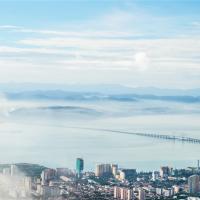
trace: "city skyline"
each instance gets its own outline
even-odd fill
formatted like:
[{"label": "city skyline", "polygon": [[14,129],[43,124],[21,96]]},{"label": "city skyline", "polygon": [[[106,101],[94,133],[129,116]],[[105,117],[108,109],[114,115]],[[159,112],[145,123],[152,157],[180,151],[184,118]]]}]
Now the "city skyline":
[{"label": "city skyline", "polygon": [[177,169],[167,166],[161,166],[159,171],[137,171],[133,168],[118,168],[118,164],[97,164],[95,172],[90,170],[88,171],[79,171],[80,164],[77,171],[77,161],[85,162],[83,159],[77,158],[75,163],[76,170],[72,170],[68,168],[50,168],[36,164],[25,163],[7,164],[0,164],[0,199],[4,200],[7,199],[36,199],[45,200],[51,198],[55,200],[62,199],[92,200],[96,199],[109,200],[155,200],[164,199],[169,200],[173,199],[196,200],[200,200],[200,182],[199,159],[197,163],[197,167],[190,167]]}]

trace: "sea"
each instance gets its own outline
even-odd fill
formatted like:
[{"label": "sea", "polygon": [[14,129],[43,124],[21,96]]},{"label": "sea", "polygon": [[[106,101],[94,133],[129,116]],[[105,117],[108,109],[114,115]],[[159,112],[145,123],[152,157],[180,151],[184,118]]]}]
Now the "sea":
[{"label": "sea", "polygon": [[[200,139],[200,105],[176,102],[150,101],[130,102],[108,101],[39,101],[35,100],[23,101],[14,100],[10,101],[4,99],[0,103],[0,163],[30,163],[39,164],[50,168],[64,167],[74,169],[76,158],[80,157],[84,159],[84,170],[95,170],[96,165],[102,163],[112,163],[117,164],[121,168],[132,168],[138,171],[146,171],[159,170],[160,166],[169,166],[175,168],[197,167],[197,159],[200,159],[200,144],[169,140],[166,140],[116,132],[114,131],[149,133],[192,137]],[[112,131],[102,130],[108,129]]]}]

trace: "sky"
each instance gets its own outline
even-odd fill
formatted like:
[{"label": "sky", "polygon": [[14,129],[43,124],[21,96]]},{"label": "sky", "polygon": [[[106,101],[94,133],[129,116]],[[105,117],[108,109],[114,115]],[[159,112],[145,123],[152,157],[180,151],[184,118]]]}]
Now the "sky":
[{"label": "sky", "polygon": [[200,0],[72,0],[59,1],[47,0],[24,1],[12,0],[4,1],[0,0],[0,82],[7,82],[20,83],[25,82],[40,83],[73,84],[117,84],[135,87],[188,88],[196,88],[200,87]]}]

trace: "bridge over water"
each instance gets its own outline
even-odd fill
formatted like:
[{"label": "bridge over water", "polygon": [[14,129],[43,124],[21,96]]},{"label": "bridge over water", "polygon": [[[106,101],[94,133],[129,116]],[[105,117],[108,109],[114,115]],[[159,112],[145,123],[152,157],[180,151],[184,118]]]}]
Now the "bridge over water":
[{"label": "bridge over water", "polygon": [[127,134],[131,135],[135,135],[140,136],[153,138],[165,140],[177,141],[182,142],[193,143],[200,144],[200,139],[191,137],[184,136],[170,135],[163,134],[151,133],[143,133],[139,132],[123,131],[119,130],[105,129],[93,128],[77,127],[71,127],[69,128],[83,129],[87,130],[100,131],[116,133]]},{"label": "bridge over water", "polygon": [[[200,144],[200,139],[191,137],[184,136],[170,135],[166,134],[150,133],[128,131],[118,130],[111,129],[95,128],[86,127],[70,126],[54,125],[50,125],[52,126],[56,127],[60,127],[76,129],[88,130],[99,131],[115,133],[124,134],[134,135],[153,138],[159,139],[172,141],[176,141],[190,143]],[[36,125],[40,125],[45,126],[43,125],[49,126],[49,125],[43,124],[38,124]]]}]

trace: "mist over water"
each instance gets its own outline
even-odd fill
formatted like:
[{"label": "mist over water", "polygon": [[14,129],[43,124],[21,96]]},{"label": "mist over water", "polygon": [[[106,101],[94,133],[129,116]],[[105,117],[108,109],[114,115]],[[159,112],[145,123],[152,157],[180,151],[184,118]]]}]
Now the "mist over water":
[{"label": "mist over water", "polygon": [[159,101],[141,101],[137,102],[105,101],[38,101],[34,100],[28,101],[7,100],[2,97],[0,111],[0,126],[1,130],[0,135],[0,151],[1,163],[10,163],[25,162],[36,163],[52,167],[68,167],[74,169],[75,157],[83,157],[86,165],[86,169],[94,169],[96,163],[117,163],[122,167],[136,168],[139,170],[150,170],[159,168],[160,165],[170,165],[173,167],[186,167],[190,165],[196,165],[196,161],[199,157],[200,145],[169,141],[124,134],[91,130],[77,129],[71,127],[82,127],[128,131],[147,132],[161,134],[167,134],[200,138],[199,132],[200,128],[199,122],[200,116],[200,106],[198,103],[194,104]]}]

